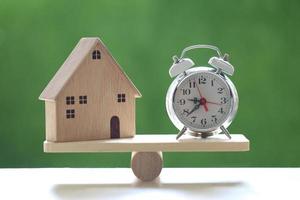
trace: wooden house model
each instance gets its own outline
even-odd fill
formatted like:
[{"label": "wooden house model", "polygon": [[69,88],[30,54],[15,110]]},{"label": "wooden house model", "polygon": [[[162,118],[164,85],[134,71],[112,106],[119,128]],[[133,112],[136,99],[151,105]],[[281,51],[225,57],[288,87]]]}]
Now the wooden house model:
[{"label": "wooden house model", "polygon": [[99,38],[82,38],[41,94],[39,99],[45,101],[46,135],[46,140],[55,142],[78,141],[114,138],[131,137],[135,135],[135,98],[141,97],[141,94],[115,60]]}]

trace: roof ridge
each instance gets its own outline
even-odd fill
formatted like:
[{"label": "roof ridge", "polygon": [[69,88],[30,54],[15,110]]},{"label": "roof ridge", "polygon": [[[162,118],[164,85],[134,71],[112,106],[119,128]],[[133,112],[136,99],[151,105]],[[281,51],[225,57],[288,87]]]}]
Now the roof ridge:
[{"label": "roof ridge", "polygon": [[134,91],[136,92],[135,97],[141,97],[141,94],[122,68],[117,61],[113,57],[108,49],[99,37],[82,37],[79,41],[66,59],[61,66],[57,71],[43,91],[39,97],[40,101],[41,100],[55,101],[60,92],[64,89],[65,86],[82,63],[91,49],[99,42],[100,44],[108,54],[112,60],[117,66],[116,66],[121,73],[125,78],[131,86]]}]

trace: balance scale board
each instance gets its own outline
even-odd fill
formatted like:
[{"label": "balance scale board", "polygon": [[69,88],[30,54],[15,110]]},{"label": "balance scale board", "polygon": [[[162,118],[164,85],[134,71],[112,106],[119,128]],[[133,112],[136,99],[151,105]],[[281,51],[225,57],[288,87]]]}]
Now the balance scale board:
[{"label": "balance scale board", "polygon": [[244,135],[240,134],[231,134],[232,138],[228,139],[225,135],[218,135],[208,138],[204,139],[191,137],[187,136],[183,136],[180,140],[176,140],[176,135],[172,134],[149,134],[143,135],[139,134],[131,138],[111,139],[103,140],[83,141],[75,142],[54,142],[44,141],[44,151],[47,152],[116,152],[155,152],[159,151],[168,152],[201,152],[236,151],[249,151],[249,141]]},{"label": "balance scale board", "polygon": [[187,135],[182,136],[179,140],[176,140],[176,135],[172,134],[139,134],[131,138],[110,139],[102,140],[67,142],[56,142],[44,141],[44,152],[55,153],[71,153],[94,152],[132,152],[131,163],[131,168],[136,176],[143,181],[150,181],[159,176],[163,166],[163,157],[162,152],[228,152],[249,151],[249,141],[243,134],[231,134],[232,139],[229,139],[223,134],[216,135],[205,139],[192,137]]}]

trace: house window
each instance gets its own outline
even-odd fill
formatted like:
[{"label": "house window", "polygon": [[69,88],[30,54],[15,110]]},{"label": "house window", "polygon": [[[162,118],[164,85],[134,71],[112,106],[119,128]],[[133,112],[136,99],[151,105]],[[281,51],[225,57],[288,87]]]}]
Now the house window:
[{"label": "house window", "polygon": [[118,94],[117,99],[118,102],[125,102],[126,101],[125,94]]},{"label": "house window", "polygon": [[67,105],[74,104],[75,104],[75,97],[73,96],[67,96],[66,99],[66,103]]},{"label": "house window", "polygon": [[101,59],[101,54],[99,50],[94,50],[92,53],[92,58],[93,60],[100,59]]},{"label": "house window", "polygon": [[79,96],[79,103],[82,104],[87,104],[87,96]]},{"label": "house window", "polygon": [[73,109],[67,109],[66,112],[66,117],[67,119],[71,118],[75,118],[75,110]]}]

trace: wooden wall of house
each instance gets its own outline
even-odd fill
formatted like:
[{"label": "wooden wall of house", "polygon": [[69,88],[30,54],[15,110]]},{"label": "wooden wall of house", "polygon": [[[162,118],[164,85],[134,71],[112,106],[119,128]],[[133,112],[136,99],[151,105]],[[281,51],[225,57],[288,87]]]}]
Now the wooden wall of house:
[{"label": "wooden wall of house", "polygon": [[57,110],[56,103],[53,101],[45,101],[45,110],[46,132],[46,140],[49,141],[57,141],[57,118],[56,113],[57,115]]},{"label": "wooden wall of house", "polygon": [[[130,137],[135,135],[135,99],[133,89],[127,79],[122,74],[120,70],[115,64],[104,48],[98,44],[95,48],[100,50],[101,54],[101,60],[92,60],[92,51],[88,54],[75,73],[64,87],[62,91],[56,99],[57,105],[57,136],[56,141],[71,141],[88,140],[110,138],[110,120],[112,116],[118,116],[120,120],[120,131],[121,137]],[[66,105],[66,96],[75,96],[75,104]],[[75,118],[66,118],[66,110],[71,110],[75,109]],[[87,96],[87,104],[79,104],[79,96]],[[118,94],[125,94],[126,102],[118,102]]]}]

